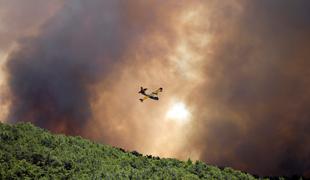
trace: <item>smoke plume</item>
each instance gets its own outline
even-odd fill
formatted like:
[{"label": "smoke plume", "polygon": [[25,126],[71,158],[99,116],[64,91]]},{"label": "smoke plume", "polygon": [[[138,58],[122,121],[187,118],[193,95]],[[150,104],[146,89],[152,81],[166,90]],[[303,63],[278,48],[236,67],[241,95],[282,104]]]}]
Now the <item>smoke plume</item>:
[{"label": "smoke plume", "polygon": [[309,65],[310,54],[307,49],[310,44],[310,31],[309,11],[310,3],[303,1],[258,1],[243,3],[239,16],[234,8],[219,13],[213,18],[224,20],[214,24],[214,41],[210,63],[206,67],[205,75],[210,80],[200,88],[200,96],[191,103],[200,103],[196,126],[192,133],[196,142],[189,145],[202,151],[201,158],[209,162],[220,165],[238,167],[254,173],[269,175],[280,174],[287,175],[309,173],[310,161],[310,133],[310,116],[308,108],[310,104],[310,93]]},{"label": "smoke plume", "polygon": [[[261,175],[288,175],[297,174],[310,175],[310,133],[310,114],[308,108],[310,104],[310,72],[308,68],[310,64],[310,20],[310,4],[307,0],[250,1],[179,1],[137,0],[128,2],[120,0],[95,0],[91,1],[73,0],[38,3],[32,0],[28,0],[26,4],[15,1],[0,2],[0,41],[0,64],[3,69],[0,73],[0,118],[5,117],[7,122],[29,121],[54,132],[82,136],[104,143],[144,153],[170,157],[199,159],[220,166],[229,166]],[[152,90],[162,86],[164,90],[158,102],[146,101],[140,104],[137,92],[142,85]],[[189,114],[186,121],[176,117],[168,117],[167,113],[176,104],[184,104]]]}]

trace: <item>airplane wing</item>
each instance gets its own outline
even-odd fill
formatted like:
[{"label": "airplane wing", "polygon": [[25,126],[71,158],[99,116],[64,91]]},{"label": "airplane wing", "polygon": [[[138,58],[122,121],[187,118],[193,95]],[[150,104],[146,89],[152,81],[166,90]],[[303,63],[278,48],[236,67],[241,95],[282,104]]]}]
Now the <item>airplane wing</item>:
[{"label": "airplane wing", "polygon": [[159,92],[162,92],[162,88],[160,88],[155,91],[150,94],[152,95],[158,95]]},{"label": "airplane wing", "polygon": [[150,97],[146,96],[142,97],[144,98],[138,99],[142,102]]}]

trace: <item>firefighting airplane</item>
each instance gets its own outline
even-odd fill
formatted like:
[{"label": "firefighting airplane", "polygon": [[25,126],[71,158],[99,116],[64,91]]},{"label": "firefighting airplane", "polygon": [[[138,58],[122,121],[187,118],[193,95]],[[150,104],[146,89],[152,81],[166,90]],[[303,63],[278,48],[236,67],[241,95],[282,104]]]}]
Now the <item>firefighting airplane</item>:
[{"label": "firefighting airplane", "polygon": [[149,98],[155,100],[159,100],[158,93],[163,91],[163,88],[160,88],[150,94],[146,94],[148,93],[144,92],[148,89],[146,88],[141,87],[139,92],[137,92],[141,94],[145,96],[144,97],[140,99],[138,99],[142,102],[147,99]]}]

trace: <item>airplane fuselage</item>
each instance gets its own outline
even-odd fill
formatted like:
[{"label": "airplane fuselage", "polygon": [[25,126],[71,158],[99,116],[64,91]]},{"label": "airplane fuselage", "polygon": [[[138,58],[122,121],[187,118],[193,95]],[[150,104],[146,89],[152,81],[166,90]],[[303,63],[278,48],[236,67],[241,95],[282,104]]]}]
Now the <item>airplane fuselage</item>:
[{"label": "airplane fuselage", "polygon": [[160,99],[156,96],[153,96],[149,94],[143,93],[142,94],[150,98],[151,99],[155,100],[159,100]]}]

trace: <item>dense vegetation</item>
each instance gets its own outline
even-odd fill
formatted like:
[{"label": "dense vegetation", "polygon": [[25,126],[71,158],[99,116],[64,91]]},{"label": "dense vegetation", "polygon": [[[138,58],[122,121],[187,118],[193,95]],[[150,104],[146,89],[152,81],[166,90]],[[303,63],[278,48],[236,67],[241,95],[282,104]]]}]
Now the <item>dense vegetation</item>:
[{"label": "dense vegetation", "polygon": [[190,160],[184,162],[174,159],[149,156],[144,156],[135,151],[133,152],[127,152],[122,149],[94,143],[88,140],[83,139],[80,137],[70,137],[62,135],[52,135],[47,131],[36,127],[29,123],[23,123],[14,125],[0,124],[0,179],[39,179],[192,179],[255,179],[253,176],[245,173],[228,168],[220,169],[216,167],[207,165],[199,161],[193,162]]}]

